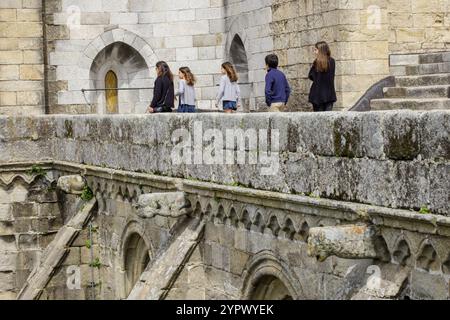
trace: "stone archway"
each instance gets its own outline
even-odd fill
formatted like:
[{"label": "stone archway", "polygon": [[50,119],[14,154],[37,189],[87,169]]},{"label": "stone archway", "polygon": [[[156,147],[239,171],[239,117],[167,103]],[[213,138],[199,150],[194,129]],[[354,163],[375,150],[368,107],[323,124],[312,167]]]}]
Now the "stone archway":
[{"label": "stone archway", "polygon": [[252,56],[248,54],[249,52],[249,45],[247,33],[249,26],[248,16],[242,16],[240,15],[232,21],[228,28],[226,43],[226,58],[235,65],[240,78],[239,82],[241,90],[241,94],[243,99],[243,107],[244,111],[250,111],[251,107],[255,105],[256,101],[254,95],[253,80],[249,72],[249,63]]},{"label": "stone archway", "polygon": [[293,300],[293,298],[286,286],[281,280],[274,276],[270,275],[265,275],[267,276],[262,276],[259,280],[250,296],[250,300]]},{"label": "stone archway", "polygon": [[242,300],[296,300],[303,296],[303,291],[300,283],[293,272],[288,268],[287,264],[282,261],[271,251],[265,250],[255,255],[248,261],[243,273],[244,279],[242,291]]},{"label": "stone archway", "polygon": [[[117,85],[116,90],[98,91],[91,95],[91,102],[95,102],[97,109],[97,113],[101,114],[110,113],[139,113],[143,111],[139,107],[144,101],[143,109],[150,103],[151,89],[135,89],[142,88],[150,88],[153,82],[150,76],[150,69],[145,60],[139,52],[124,42],[114,42],[103,49],[94,59],[90,71],[91,88],[100,89],[111,89],[111,85],[106,80],[110,74],[114,74],[116,78],[115,84]],[[111,107],[110,102],[111,92],[117,94],[116,99],[117,107]],[[118,91],[119,87],[121,89],[133,89],[131,90],[122,90]]]},{"label": "stone archway", "polygon": [[247,54],[244,44],[240,36],[236,34],[233,39],[230,46],[230,50],[229,54],[231,62],[234,64],[239,75],[240,82],[246,85],[249,81],[249,70]]},{"label": "stone archway", "polygon": [[144,271],[150,261],[150,257],[149,250],[143,238],[137,233],[132,233],[128,238],[125,243],[124,248],[125,290],[126,296],[128,296]]},{"label": "stone archway", "polygon": [[[85,49],[82,56],[78,62],[78,66],[85,82],[83,89],[105,89],[105,78],[107,73],[111,71],[115,73],[118,79],[118,87],[122,89],[152,87],[154,79],[156,75],[153,67],[158,59],[150,45],[142,38],[132,32],[119,28],[108,31],[99,36],[90,43]],[[152,89],[144,89],[140,90],[120,90],[118,93],[118,113],[144,113],[151,100],[152,94]],[[85,92],[86,100],[93,108],[97,113],[102,114],[107,113],[107,107],[105,93],[104,91]]]}]

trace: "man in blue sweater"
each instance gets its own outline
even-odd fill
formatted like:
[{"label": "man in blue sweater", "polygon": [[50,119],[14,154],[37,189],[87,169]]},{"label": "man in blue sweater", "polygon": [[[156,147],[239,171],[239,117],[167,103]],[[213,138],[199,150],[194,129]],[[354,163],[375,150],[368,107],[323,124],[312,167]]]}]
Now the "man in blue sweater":
[{"label": "man in blue sweater", "polygon": [[285,108],[290,96],[291,90],[287,79],[283,72],[279,71],[278,68],[279,61],[277,55],[271,54],[266,57],[265,59],[267,74],[265,80],[266,84],[265,87],[265,91],[266,103],[269,108],[269,112],[277,112],[284,111]]}]

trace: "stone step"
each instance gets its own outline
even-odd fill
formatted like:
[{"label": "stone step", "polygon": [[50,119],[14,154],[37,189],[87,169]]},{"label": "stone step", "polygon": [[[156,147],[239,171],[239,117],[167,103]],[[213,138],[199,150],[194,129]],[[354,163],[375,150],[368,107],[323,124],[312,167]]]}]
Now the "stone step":
[{"label": "stone step", "polygon": [[440,74],[425,75],[405,76],[396,76],[396,85],[399,87],[412,87],[425,86],[446,85],[450,85],[450,73],[444,73]]},{"label": "stone step", "polygon": [[383,88],[384,97],[387,98],[450,98],[450,85],[441,85],[439,86],[430,86],[408,87],[391,87]]},{"label": "stone step", "polygon": [[371,100],[371,111],[397,110],[405,109],[406,110],[418,110],[416,111],[425,110],[450,110],[450,99],[446,98],[411,99],[377,99]]},{"label": "stone step", "polygon": [[394,54],[390,56],[390,66],[407,66],[423,64],[441,63],[446,62],[450,62],[450,52],[433,52],[435,53],[411,54]]},{"label": "stone step", "polygon": [[420,54],[419,57],[419,63],[422,64],[437,63],[446,62],[450,62],[450,52],[437,52],[439,53]]},{"label": "stone step", "polygon": [[441,63],[433,63],[416,65],[406,66],[406,75],[424,75],[435,74],[450,73],[450,63],[448,62],[445,62]]}]

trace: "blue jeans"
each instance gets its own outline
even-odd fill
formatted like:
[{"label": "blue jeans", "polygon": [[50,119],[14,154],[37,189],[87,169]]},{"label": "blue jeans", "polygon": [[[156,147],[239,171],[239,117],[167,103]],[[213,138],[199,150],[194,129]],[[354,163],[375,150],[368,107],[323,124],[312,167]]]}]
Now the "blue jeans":
[{"label": "blue jeans", "polygon": [[195,113],[195,106],[191,105],[183,104],[178,107],[178,113]]},{"label": "blue jeans", "polygon": [[231,110],[236,111],[237,109],[237,102],[235,101],[223,101],[223,109],[226,110]]}]

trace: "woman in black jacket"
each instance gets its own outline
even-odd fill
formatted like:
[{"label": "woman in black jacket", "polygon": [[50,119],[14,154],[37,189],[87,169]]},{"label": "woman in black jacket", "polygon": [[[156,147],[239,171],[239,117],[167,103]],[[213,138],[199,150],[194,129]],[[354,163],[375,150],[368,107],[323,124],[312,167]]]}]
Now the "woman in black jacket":
[{"label": "woman in black jacket", "polygon": [[147,111],[148,113],[152,113],[171,112],[174,107],[174,88],[173,75],[167,63],[163,61],[161,61],[156,64],[157,78],[155,81],[153,99]]},{"label": "woman in black jacket", "polygon": [[331,56],[331,50],[326,42],[318,42],[315,46],[316,59],[313,64],[309,73],[309,79],[313,81],[309,96],[309,102],[313,104],[313,108],[315,112],[332,111],[333,105],[337,100],[335,88],[335,61]]}]

